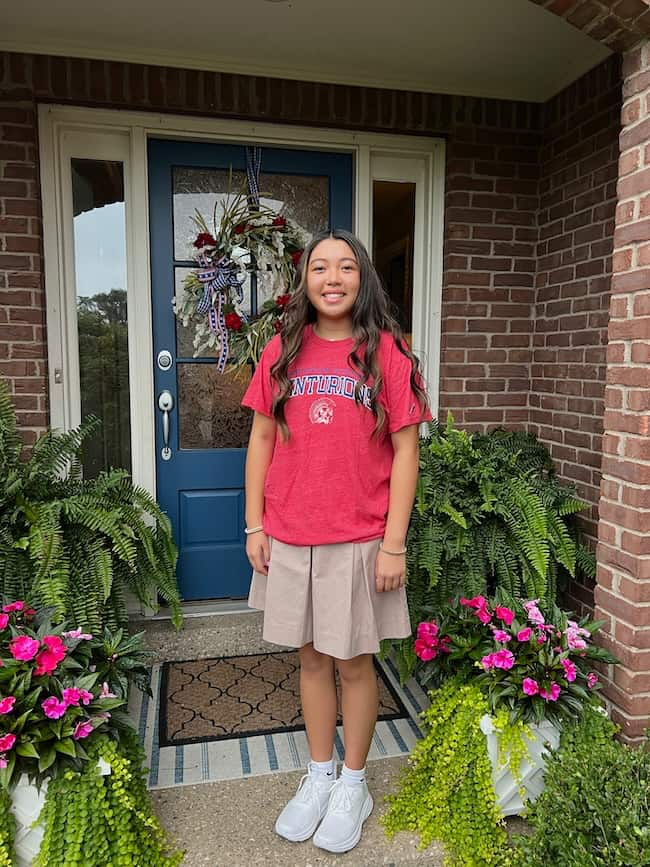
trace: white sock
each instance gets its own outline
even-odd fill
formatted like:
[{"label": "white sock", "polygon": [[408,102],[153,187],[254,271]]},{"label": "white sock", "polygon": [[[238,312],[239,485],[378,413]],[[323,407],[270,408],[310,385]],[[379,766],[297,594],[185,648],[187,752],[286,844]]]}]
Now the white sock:
[{"label": "white sock", "polygon": [[335,779],[335,760],[333,757],[331,760],[323,762],[318,762],[311,760],[310,765],[311,769],[315,772],[323,775],[331,779]]},{"label": "white sock", "polygon": [[365,781],[365,767],[360,770],[349,769],[344,763],[341,773],[341,778],[346,784],[353,785],[359,785]]}]

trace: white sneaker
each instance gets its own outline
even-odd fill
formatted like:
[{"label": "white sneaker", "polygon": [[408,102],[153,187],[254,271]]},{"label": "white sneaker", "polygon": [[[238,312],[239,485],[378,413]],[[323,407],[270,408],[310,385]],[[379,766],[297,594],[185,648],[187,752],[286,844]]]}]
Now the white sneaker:
[{"label": "white sneaker", "polygon": [[360,840],[363,824],[373,810],[373,801],[365,781],[359,784],[350,785],[340,778],[333,786],[325,816],[313,839],[314,845],[334,853],[342,853],[354,848]]},{"label": "white sneaker", "polygon": [[276,821],[275,830],[277,834],[292,842],[299,842],[304,841],[311,837],[326,812],[330,794],[336,780],[336,768],[330,777],[312,770],[312,763],[308,764],[308,773],[302,777],[296,794],[287,804]]}]

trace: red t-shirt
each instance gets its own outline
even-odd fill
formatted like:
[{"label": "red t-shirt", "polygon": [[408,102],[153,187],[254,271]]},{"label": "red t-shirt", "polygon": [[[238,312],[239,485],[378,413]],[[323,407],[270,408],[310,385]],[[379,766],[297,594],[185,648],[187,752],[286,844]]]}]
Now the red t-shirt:
[{"label": "red t-shirt", "polygon": [[[328,341],[318,337],[307,325],[299,355],[288,371],[293,391],[284,408],[290,435],[288,442],[282,441],[279,428],[264,488],[265,507],[263,523],[266,534],[288,544],[305,546],[369,540],[381,537],[385,528],[389,499],[389,484],[394,452],[390,435],[404,427],[431,419],[430,412],[423,413],[410,385],[411,362],[398,350],[390,333],[382,333],[377,357],[384,379],[379,399],[387,415],[386,433],[379,439],[373,435],[376,419],[370,409],[354,400],[354,385],[361,377],[347,361],[355,340]],[[271,417],[273,396],[278,389],[270,374],[271,367],[280,355],[281,344],[279,334],[266,346],[241,404]]]}]

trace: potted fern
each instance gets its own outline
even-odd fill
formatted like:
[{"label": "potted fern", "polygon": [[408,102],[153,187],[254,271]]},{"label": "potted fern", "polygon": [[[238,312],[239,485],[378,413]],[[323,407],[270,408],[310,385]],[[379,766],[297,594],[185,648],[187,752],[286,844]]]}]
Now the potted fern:
[{"label": "potted fern", "polygon": [[23,444],[18,431],[15,414],[6,385],[0,382],[0,594],[53,608],[55,621],[67,618],[85,631],[96,633],[108,626],[114,629],[127,626],[126,595],[131,592],[146,607],[157,609],[159,596],[170,606],[174,626],[180,626],[181,610],[175,574],[176,552],[169,521],[146,490],[133,485],[126,470],[112,469],[93,479],[83,479],[80,456],[84,443],[94,434],[101,422],[90,416],[76,429],[65,433],[46,432],[37,442],[28,457],[22,457]]}]

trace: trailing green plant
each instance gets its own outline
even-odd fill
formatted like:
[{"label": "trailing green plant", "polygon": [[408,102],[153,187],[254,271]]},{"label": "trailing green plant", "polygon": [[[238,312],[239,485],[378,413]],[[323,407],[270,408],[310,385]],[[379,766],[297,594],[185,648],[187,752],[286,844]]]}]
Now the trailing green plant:
[{"label": "trailing green plant", "polygon": [[[89,750],[89,761],[81,772],[66,771],[64,775],[50,782],[40,819],[44,826],[44,837],[33,867],[70,867],[81,864],[85,867],[132,867],[137,864],[152,867],[175,867],[183,861],[183,852],[175,850],[154,814],[145,782],[143,768],[144,753],[134,731],[117,744],[107,738],[98,739]],[[98,767],[100,757],[111,766],[111,774],[101,777]]]},{"label": "trailing green plant", "polygon": [[28,458],[21,458],[23,446],[17,427],[16,417],[6,385],[0,382],[0,594],[26,600],[35,605],[52,607],[58,620],[66,619],[91,632],[100,632],[105,625],[113,629],[127,625],[126,593],[131,592],[145,605],[156,610],[159,596],[169,604],[175,626],[181,625],[180,601],[175,577],[176,551],[168,519],[145,489],[133,485],[126,470],[112,469],[92,479],[83,479],[80,455],[84,443],[97,429],[100,421],[90,416],[77,428],[65,433],[48,432],[38,440]]},{"label": "trailing green plant", "polygon": [[[556,602],[558,587],[576,574],[576,568],[592,576],[595,571],[594,557],[582,543],[574,516],[587,506],[576,497],[574,489],[559,482],[548,450],[531,433],[497,430],[486,434],[472,433],[456,428],[450,413],[446,426],[431,422],[427,436],[420,440],[420,470],[408,536],[407,591],[413,626],[424,619],[423,611],[437,607],[458,595],[492,594],[499,586],[516,598],[538,599],[543,604]],[[401,651],[406,660],[411,650],[402,644]]]},{"label": "trailing green plant", "polygon": [[616,727],[596,709],[591,709],[576,723],[565,727],[562,733],[560,747],[546,762],[545,790],[530,811],[528,818],[533,830],[532,836],[522,836],[516,839],[516,864],[522,867],[546,867],[551,864],[560,864],[564,867],[647,867],[650,863],[650,741],[641,748],[631,748],[615,740]]},{"label": "trailing green plant", "polygon": [[16,827],[15,820],[11,811],[11,798],[8,791],[0,786],[0,867],[12,867],[15,859],[14,843]]},{"label": "trailing green plant", "polygon": [[[452,678],[431,694],[431,703],[422,716],[426,731],[423,739],[417,743],[401,778],[399,792],[388,797],[389,810],[381,819],[390,838],[401,829],[419,834],[421,848],[426,848],[435,838],[444,843],[447,850],[446,863],[467,867],[505,867],[510,864],[511,855],[504,822],[497,807],[485,737],[480,728],[480,718],[489,711],[486,700],[477,685],[465,683]],[[519,720],[512,725],[508,743],[523,742],[527,729]]]}]

